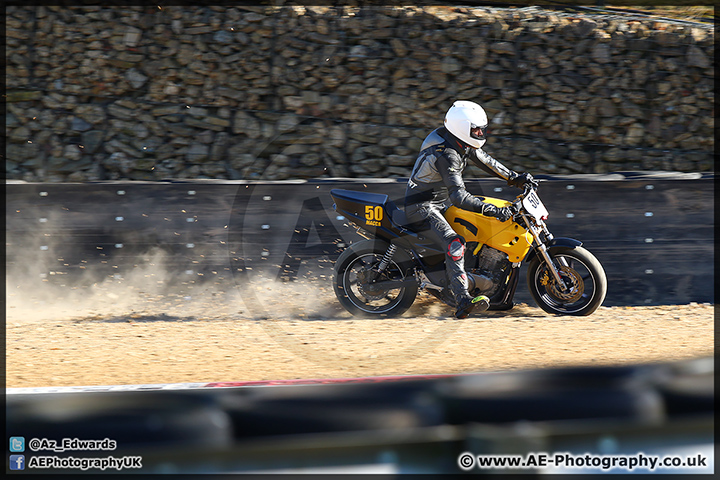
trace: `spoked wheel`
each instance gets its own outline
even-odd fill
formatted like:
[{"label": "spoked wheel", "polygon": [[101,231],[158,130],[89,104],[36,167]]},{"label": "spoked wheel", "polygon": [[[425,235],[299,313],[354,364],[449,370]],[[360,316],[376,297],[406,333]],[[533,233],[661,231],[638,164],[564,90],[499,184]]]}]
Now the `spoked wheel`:
[{"label": "spoked wheel", "polygon": [[335,264],[334,287],[336,296],[345,309],[354,315],[387,317],[398,316],[408,310],[417,296],[418,286],[411,272],[411,258],[401,249],[396,250],[392,260],[383,272],[378,273],[378,267],[389,245],[383,242],[368,240],[351,245],[340,256]]},{"label": "spoked wheel", "polygon": [[581,247],[572,248],[562,247],[557,247],[550,250],[550,255],[561,277],[566,288],[562,289],[541,257],[536,257],[529,263],[527,277],[528,287],[533,298],[540,308],[549,313],[561,315],[571,315],[580,316],[592,314],[603,302],[607,291],[607,279],[601,264],[590,252]]}]

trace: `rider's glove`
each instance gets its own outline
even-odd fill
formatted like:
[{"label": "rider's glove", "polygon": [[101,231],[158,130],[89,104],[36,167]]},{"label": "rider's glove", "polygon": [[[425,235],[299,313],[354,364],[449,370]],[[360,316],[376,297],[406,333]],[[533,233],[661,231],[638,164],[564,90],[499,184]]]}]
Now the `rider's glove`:
[{"label": "rider's glove", "polygon": [[512,218],[513,214],[512,210],[508,207],[497,207],[491,204],[483,204],[482,215],[487,216],[498,218],[497,219],[502,222],[505,222]]},{"label": "rider's glove", "polygon": [[538,184],[537,182],[530,173],[524,172],[519,174],[513,171],[514,174],[507,181],[507,185],[519,188],[523,188],[527,183],[537,188]]}]

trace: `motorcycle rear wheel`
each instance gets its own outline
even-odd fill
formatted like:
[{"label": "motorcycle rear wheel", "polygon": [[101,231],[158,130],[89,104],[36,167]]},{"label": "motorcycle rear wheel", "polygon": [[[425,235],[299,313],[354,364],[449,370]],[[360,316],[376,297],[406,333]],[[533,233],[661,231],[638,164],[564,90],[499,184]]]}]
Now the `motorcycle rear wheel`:
[{"label": "motorcycle rear wheel", "polygon": [[335,293],[342,306],[353,315],[367,317],[394,317],[402,315],[413,303],[418,293],[418,285],[414,278],[410,277],[412,261],[408,255],[401,249],[396,250],[390,263],[378,281],[406,280],[406,274],[409,281],[396,288],[374,287],[372,282],[364,281],[372,269],[378,266],[388,248],[388,243],[374,240],[367,240],[350,245],[338,258],[335,265],[333,283]]},{"label": "motorcycle rear wheel", "polygon": [[528,266],[527,277],[528,288],[533,298],[539,307],[548,313],[560,315],[585,316],[592,314],[604,301],[607,291],[607,277],[601,264],[589,251],[581,247],[556,247],[551,249],[549,253],[566,285],[571,286],[566,292],[558,287],[552,274],[546,266],[544,259],[538,256],[533,259]]}]

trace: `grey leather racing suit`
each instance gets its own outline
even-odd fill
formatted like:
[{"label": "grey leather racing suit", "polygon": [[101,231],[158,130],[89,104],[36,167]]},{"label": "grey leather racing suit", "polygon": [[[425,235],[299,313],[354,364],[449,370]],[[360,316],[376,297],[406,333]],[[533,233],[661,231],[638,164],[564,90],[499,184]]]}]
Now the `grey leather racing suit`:
[{"label": "grey leather racing suit", "polygon": [[440,127],[429,134],[424,141],[407,185],[405,197],[405,211],[409,220],[414,223],[424,223],[426,228],[430,229],[446,253],[446,272],[448,284],[456,302],[462,297],[468,296],[464,262],[465,242],[451,227],[443,215],[446,210],[451,204],[459,208],[476,212],[493,217],[498,209],[493,205],[484,202],[472,195],[466,190],[462,174],[469,160],[485,171],[507,181],[515,178],[518,174],[507,168],[482,150],[468,147],[447,131],[445,127]]}]

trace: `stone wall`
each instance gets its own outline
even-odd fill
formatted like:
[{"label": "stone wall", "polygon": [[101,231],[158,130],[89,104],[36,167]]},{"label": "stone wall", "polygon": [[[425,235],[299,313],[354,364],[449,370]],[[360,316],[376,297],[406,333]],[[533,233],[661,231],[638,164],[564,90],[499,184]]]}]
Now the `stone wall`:
[{"label": "stone wall", "polygon": [[102,7],[28,6],[7,9],[7,178],[54,182],[114,179],[157,180],[174,178],[285,179],[291,178],[408,176],[423,137],[442,122],[444,113],[455,98],[479,101],[491,115],[491,138],[484,149],[513,169],[541,173],[599,173],[628,170],[713,171],[714,136],[714,35],[712,26],[616,16],[594,16],[548,11],[533,7],[518,9],[429,7],[245,7],[195,6]]}]

